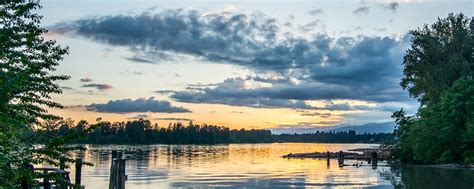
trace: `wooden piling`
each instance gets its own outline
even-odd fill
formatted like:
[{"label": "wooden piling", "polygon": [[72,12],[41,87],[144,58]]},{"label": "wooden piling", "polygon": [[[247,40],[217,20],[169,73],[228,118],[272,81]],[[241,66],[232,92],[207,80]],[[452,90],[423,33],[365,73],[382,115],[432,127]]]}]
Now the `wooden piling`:
[{"label": "wooden piling", "polygon": [[330,165],[330,153],[328,150],[326,154],[327,158],[326,156],[327,160],[327,167],[331,166]]},{"label": "wooden piling", "polygon": [[339,151],[338,156],[338,161],[339,167],[343,167],[344,165],[344,155],[343,151]]},{"label": "wooden piling", "polygon": [[81,186],[81,173],[82,165],[83,163],[82,158],[76,158],[75,167],[75,185],[77,186]]},{"label": "wooden piling", "polygon": [[120,161],[120,189],[125,189],[125,182],[127,179],[127,177],[125,171],[126,160],[123,158],[121,158]]},{"label": "wooden piling", "polygon": [[113,158],[112,160],[110,172],[109,189],[124,189],[125,187],[125,182],[127,179],[125,172],[126,159],[124,158],[123,157],[123,152],[119,151],[113,151],[112,154]]},{"label": "wooden piling", "polygon": [[378,159],[378,155],[376,151],[373,151],[371,156],[372,166],[373,167],[377,167]]}]

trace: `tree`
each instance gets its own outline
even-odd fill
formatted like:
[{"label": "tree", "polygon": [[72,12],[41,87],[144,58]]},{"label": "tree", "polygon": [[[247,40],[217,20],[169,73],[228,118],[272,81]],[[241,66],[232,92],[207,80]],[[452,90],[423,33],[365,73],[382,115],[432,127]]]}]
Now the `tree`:
[{"label": "tree", "polygon": [[461,78],[454,83],[453,86],[442,95],[438,104],[422,107],[419,111],[417,117],[407,117],[399,112],[395,112],[393,116],[397,121],[400,139],[402,144],[397,149],[397,153],[403,161],[426,163],[448,163],[452,162],[469,163],[474,162],[474,92],[474,80]]},{"label": "tree", "polygon": [[63,145],[69,137],[53,138],[45,137],[39,132],[32,132],[43,127],[40,122],[61,120],[57,116],[49,114],[46,108],[62,108],[60,104],[51,100],[50,94],[61,94],[61,89],[56,82],[70,78],[64,75],[52,75],[55,68],[67,53],[69,49],[56,45],[55,41],[44,39],[47,30],[39,26],[41,17],[33,12],[41,7],[37,1],[8,0],[0,2],[0,111],[0,187],[10,188],[18,186],[19,180],[26,179],[30,182],[34,182],[35,174],[23,165],[32,163],[37,164],[47,163],[57,165],[61,155],[72,149]]},{"label": "tree", "polygon": [[474,69],[472,50],[474,46],[473,24],[470,25],[468,17],[461,13],[456,15],[450,14],[444,19],[438,18],[438,21],[430,26],[426,25],[422,28],[410,32],[411,36],[411,48],[406,52],[403,62],[403,74],[400,85],[409,92],[410,96],[416,98],[424,105],[428,103],[435,103],[439,101],[439,98],[445,90],[449,89],[456,80],[462,77],[472,77]]},{"label": "tree", "polygon": [[474,68],[473,51],[474,45],[473,20],[466,17],[462,13],[455,15],[450,13],[446,19],[440,19],[430,27],[426,24],[423,28],[409,32],[412,36],[412,46],[406,53],[403,63],[404,67],[401,86],[409,92],[411,96],[420,101],[421,105],[416,115],[407,116],[403,110],[395,112],[392,116],[398,126],[395,133],[398,139],[394,154],[405,162],[428,163],[470,163],[474,162],[474,83],[473,78]]}]

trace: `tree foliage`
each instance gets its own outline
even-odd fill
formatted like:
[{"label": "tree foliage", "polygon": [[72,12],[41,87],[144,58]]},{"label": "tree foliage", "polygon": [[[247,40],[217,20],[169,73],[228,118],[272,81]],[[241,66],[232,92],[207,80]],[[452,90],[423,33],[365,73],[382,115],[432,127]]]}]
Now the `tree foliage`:
[{"label": "tree foliage", "polygon": [[[0,2],[0,134],[0,187],[17,187],[20,181],[25,180],[32,183],[34,178],[40,176],[24,165],[29,164],[47,164],[58,165],[60,156],[72,149],[63,145],[67,138],[49,138],[40,135],[33,130],[43,127],[43,123],[50,121],[62,121],[59,117],[48,113],[47,108],[61,108],[61,105],[51,100],[50,94],[61,94],[61,89],[56,82],[68,79],[68,76],[51,74],[67,52],[68,54],[68,49],[57,45],[55,41],[45,39],[46,29],[39,26],[41,17],[33,12],[42,7],[36,1],[8,0]],[[49,175],[54,179],[58,175]],[[70,163],[73,159],[67,159]],[[76,136],[72,134],[67,137]]]},{"label": "tree foliage", "polygon": [[407,116],[403,110],[395,112],[392,116],[397,124],[396,134],[398,139],[395,153],[403,162],[428,163],[474,163],[474,82],[473,77],[474,71],[473,52],[474,44],[473,21],[461,14],[450,14],[446,19],[440,19],[430,27],[426,25],[422,28],[411,32],[412,36],[412,47],[407,52],[404,58],[404,73],[401,84],[411,95],[420,101],[421,105],[416,115]]},{"label": "tree foliage", "polygon": [[423,104],[432,103],[437,103],[440,97],[445,90],[449,89],[456,80],[462,77],[472,76],[474,69],[472,50],[474,47],[473,31],[469,22],[470,19],[461,13],[456,15],[450,13],[447,18],[440,19],[430,26],[426,25],[423,27],[410,32],[411,36],[411,48],[406,52],[403,62],[404,67],[403,71],[404,73],[400,83],[403,88],[408,90],[409,94],[418,100]]},{"label": "tree foliage", "polygon": [[414,116],[408,116],[404,115],[403,110],[395,113],[394,116],[398,124],[397,134],[400,138],[400,144],[397,149],[398,156],[402,158],[402,160],[407,161],[425,163],[442,163],[459,162],[470,163],[474,162],[474,80],[470,79],[458,79],[451,88],[444,93],[437,104],[420,108],[418,114]]}]

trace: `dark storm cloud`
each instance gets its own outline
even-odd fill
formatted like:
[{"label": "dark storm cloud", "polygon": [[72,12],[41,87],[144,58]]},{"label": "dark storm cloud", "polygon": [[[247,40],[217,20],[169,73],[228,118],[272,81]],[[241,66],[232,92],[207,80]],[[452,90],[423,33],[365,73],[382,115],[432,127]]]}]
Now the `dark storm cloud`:
[{"label": "dark storm cloud", "polygon": [[[62,33],[71,33],[113,45],[127,46],[136,50],[144,50],[156,52],[163,51],[168,51],[188,54],[205,57],[209,60],[239,62],[249,63],[249,59],[242,55],[252,55],[253,51],[262,47],[270,45],[275,39],[276,31],[278,27],[275,19],[266,18],[259,14],[248,15],[242,14],[229,15],[215,14],[203,15],[196,11],[168,10],[156,14],[144,13],[140,15],[124,15],[89,18],[66,23],[61,23],[52,27],[51,30]],[[256,43],[262,39],[264,40],[261,44]]]},{"label": "dark storm cloud", "polygon": [[171,98],[181,102],[196,103],[224,104],[238,106],[244,106],[260,108],[284,108],[307,109],[311,109],[312,107],[303,101],[299,100],[293,100],[272,98],[264,95],[259,94],[256,90],[244,89],[242,87],[244,80],[240,78],[235,79],[228,79],[218,86],[214,88],[204,88],[197,91],[178,91],[171,95]]},{"label": "dark storm cloud", "polygon": [[357,15],[361,15],[363,14],[365,15],[369,13],[369,7],[365,6],[361,6],[363,7],[359,7],[354,10],[353,11],[352,13]]},{"label": "dark storm cloud", "polygon": [[[146,57],[160,58],[163,53],[178,53],[200,57],[216,63],[230,63],[244,66],[259,73],[270,72],[278,74],[282,79],[271,79],[259,77],[235,78],[228,79],[220,83],[207,85],[203,84],[189,85],[186,91],[166,91],[174,100],[191,103],[206,103],[265,108],[283,108],[314,109],[303,100],[319,100],[346,99],[376,102],[405,102],[409,97],[398,84],[401,73],[402,56],[407,46],[408,38],[363,36],[334,38],[325,34],[317,34],[308,39],[286,34],[284,39],[276,39],[280,31],[278,19],[269,18],[262,14],[201,14],[197,11],[169,10],[156,13],[145,13],[138,15],[120,15],[88,18],[55,25],[51,30],[58,32],[81,36],[112,45],[129,47],[133,53],[138,51]],[[251,88],[243,85],[247,81],[267,83],[270,87]],[[359,7],[354,13],[368,13],[369,7]]]},{"label": "dark storm cloud", "polygon": [[112,85],[104,84],[85,84],[80,87],[87,88],[96,88],[98,90],[105,91],[103,90],[108,90],[114,87],[110,86]]},{"label": "dark storm cloud", "polygon": [[130,99],[112,100],[106,103],[100,104],[92,104],[85,106],[87,110],[92,111],[100,112],[119,113],[144,112],[156,112],[169,113],[173,113],[192,112],[186,108],[180,107],[172,106],[169,101],[161,100],[156,100],[152,97],[148,98],[148,99],[144,98],[140,98],[135,100]]}]

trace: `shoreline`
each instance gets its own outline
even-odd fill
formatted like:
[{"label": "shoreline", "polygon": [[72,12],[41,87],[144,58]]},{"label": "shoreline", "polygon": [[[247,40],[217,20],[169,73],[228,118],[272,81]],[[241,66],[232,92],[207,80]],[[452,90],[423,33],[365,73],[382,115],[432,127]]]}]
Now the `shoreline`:
[{"label": "shoreline", "polygon": [[[474,171],[474,164],[461,164],[457,163],[437,164],[403,164],[397,161],[390,161],[390,148],[383,146],[385,147],[380,146],[380,148],[362,148],[350,149],[344,152],[344,159],[353,160],[366,161],[370,161],[371,159],[372,152],[377,152],[378,156],[378,161],[385,161],[388,165],[395,166],[422,167],[430,168],[453,169],[461,169],[470,170]],[[315,159],[328,159],[328,152],[310,152],[308,153],[292,153],[282,156],[282,158],[293,159],[304,159],[308,158]],[[329,159],[338,159],[338,152],[329,152]],[[360,153],[354,153],[358,151]]]}]

